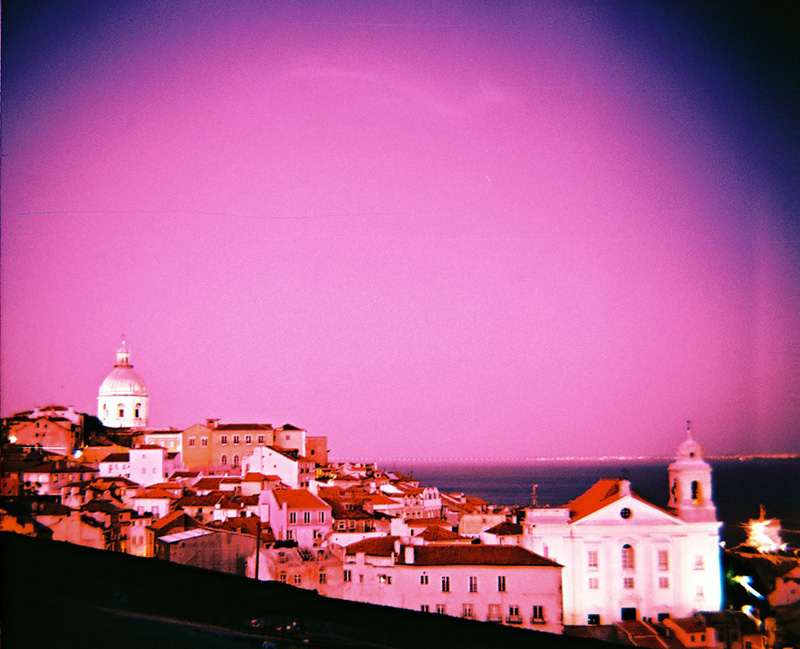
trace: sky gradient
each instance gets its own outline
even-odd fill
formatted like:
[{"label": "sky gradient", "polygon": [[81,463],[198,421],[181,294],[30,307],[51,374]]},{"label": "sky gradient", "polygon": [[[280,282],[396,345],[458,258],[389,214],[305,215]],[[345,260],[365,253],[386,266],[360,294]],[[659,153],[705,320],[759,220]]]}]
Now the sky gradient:
[{"label": "sky gradient", "polygon": [[203,421],[291,423],[328,438],[333,458],[377,459],[672,454],[692,418],[699,440],[712,453],[800,451],[800,138],[795,17],[779,2],[766,14],[753,5],[658,3],[448,3],[64,2],[2,3],[2,197],[1,354],[3,415],[53,401],[95,414],[97,389],[111,367],[123,332],[150,394],[151,425],[182,428]]}]

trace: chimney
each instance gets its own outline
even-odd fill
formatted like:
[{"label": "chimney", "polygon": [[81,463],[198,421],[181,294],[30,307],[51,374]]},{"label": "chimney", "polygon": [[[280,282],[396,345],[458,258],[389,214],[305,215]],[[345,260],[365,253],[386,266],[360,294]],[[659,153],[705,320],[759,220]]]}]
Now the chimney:
[{"label": "chimney", "polygon": [[410,565],[414,564],[415,552],[413,545],[407,545],[404,549],[404,560],[406,565]]},{"label": "chimney", "polygon": [[394,553],[398,555],[400,554],[401,546],[401,544],[400,539],[395,539],[394,544]]},{"label": "chimney", "polygon": [[207,422],[206,427],[210,429],[216,429],[219,423],[219,419],[207,419]]}]

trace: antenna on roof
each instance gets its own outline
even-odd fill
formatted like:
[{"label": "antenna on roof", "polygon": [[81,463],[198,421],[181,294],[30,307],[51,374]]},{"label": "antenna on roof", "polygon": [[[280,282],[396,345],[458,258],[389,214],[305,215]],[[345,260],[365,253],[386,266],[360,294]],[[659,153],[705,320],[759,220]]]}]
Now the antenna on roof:
[{"label": "antenna on roof", "polygon": [[686,420],[686,426],[687,434],[689,439],[693,439],[692,434],[691,424],[691,420]]}]

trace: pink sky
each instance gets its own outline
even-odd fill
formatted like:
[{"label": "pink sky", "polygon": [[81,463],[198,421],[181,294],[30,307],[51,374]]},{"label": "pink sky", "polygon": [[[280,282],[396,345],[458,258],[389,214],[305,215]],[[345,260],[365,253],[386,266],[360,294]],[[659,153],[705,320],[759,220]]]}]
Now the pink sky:
[{"label": "pink sky", "polygon": [[797,451],[800,434],[800,241],[797,223],[797,143],[781,141],[785,117],[764,96],[758,60],[742,71],[742,54],[709,35],[698,41],[667,4],[641,15],[567,3],[507,5],[401,3],[293,4],[81,2],[5,9],[3,19],[2,315],[2,415],[55,401],[94,414],[98,386],[111,367],[123,331],[150,393],[151,424],[181,428],[207,419],[292,423],[328,437],[334,458],[497,457],[673,453],[690,418],[702,443],[714,453]]}]

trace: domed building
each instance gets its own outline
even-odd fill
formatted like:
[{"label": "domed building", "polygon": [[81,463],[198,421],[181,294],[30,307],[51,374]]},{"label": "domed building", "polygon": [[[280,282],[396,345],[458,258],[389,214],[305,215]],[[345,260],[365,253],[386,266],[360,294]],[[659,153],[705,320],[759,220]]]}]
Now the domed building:
[{"label": "domed building", "polygon": [[146,428],[147,423],[149,399],[145,385],[141,378],[134,370],[130,362],[130,354],[123,341],[122,346],[116,351],[116,362],[114,367],[101,384],[98,394],[98,417],[105,426],[112,428],[126,428],[141,429]]}]

